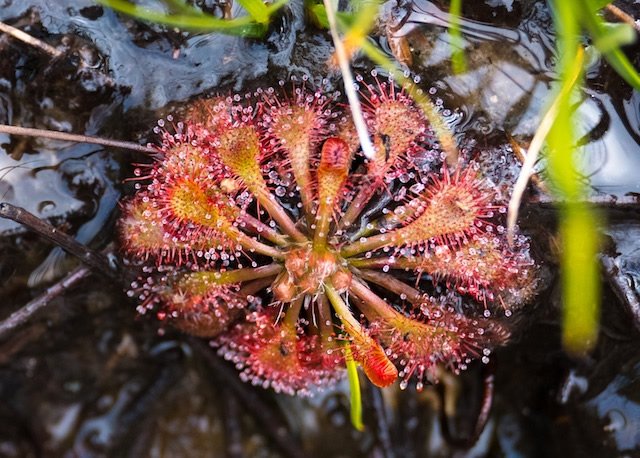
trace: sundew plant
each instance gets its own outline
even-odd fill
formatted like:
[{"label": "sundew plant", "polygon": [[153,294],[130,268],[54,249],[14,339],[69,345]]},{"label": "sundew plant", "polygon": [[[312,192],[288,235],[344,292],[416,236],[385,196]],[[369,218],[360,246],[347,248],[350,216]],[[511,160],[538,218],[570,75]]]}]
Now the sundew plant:
[{"label": "sundew plant", "polygon": [[509,247],[504,224],[506,205],[471,157],[464,157],[450,170],[423,113],[394,81],[379,81],[374,71],[371,84],[359,78],[367,126],[375,147],[375,156],[367,160],[360,151],[358,136],[337,95],[309,88],[306,80],[298,85],[199,102],[187,120],[169,125],[162,121],[157,129],[163,140],[153,163],[136,169],[138,193],[126,202],[120,224],[122,243],[130,260],[144,271],[129,293],[140,301],[139,312],[154,311],[159,318],[197,336],[210,337],[221,355],[235,363],[243,379],[290,394],[307,394],[343,375],[346,348],[374,384],[386,387],[400,377],[405,388],[414,375],[420,390],[425,382],[435,382],[438,364],[458,372],[476,357],[487,361],[492,348],[507,341],[510,332],[502,320],[534,294],[536,269],[529,253],[529,239],[522,235]]}]

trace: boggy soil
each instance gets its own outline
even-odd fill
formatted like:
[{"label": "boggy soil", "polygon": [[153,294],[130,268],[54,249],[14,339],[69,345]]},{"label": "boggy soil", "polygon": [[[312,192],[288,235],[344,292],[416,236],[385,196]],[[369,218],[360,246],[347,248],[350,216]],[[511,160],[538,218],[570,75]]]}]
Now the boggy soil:
[{"label": "boggy soil", "polygon": [[[517,331],[512,342],[494,354],[492,365],[474,364],[459,377],[445,377],[439,386],[417,391],[363,387],[365,430],[359,433],[350,426],[348,388],[345,384],[308,400],[279,395],[240,382],[232,368],[214,357],[200,342],[168,329],[161,333],[156,319],[136,317],[135,305],[116,283],[95,274],[52,301],[50,307],[0,343],[0,456],[406,456],[632,456],[640,446],[640,336],[624,300],[608,285],[626,283],[632,296],[640,278],[640,223],[638,206],[605,205],[601,210],[605,250],[617,268],[603,272],[602,320],[598,347],[585,358],[571,358],[560,347],[561,293],[556,266],[555,211],[550,205],[525,204],[519,226],[534,239],[534,255],[543,268],[539,297],[511,319]],[[271,85],[296,73],[340,87],[340,76],[326,65],[331,52],[329,36],[310,21],[301,2],[293,1],[279,14],[262,40],[208,33],[195,34],[138,22],[87,0],[0,0],[0,19],[64,51],[57,59],[0,34],[0,122],[146,143],[153,140],[156,120],[170,113],[178,116],[191,101],[215,94],[242,93]],[[545,2],[492,0],[465,3],[462,27],[469,72],[455,77],[450,69],[445,3],[421,1],[386,5],[374,38],[386,52],[409,49],[402,59],[444,109],[443,114],[466,147],[483,149],[486,162],[504,161],[497,183],[511,183],[519,169],[505,145],[511,137],[525,145],[534,133],[545,98],[554,84],[553,30]],[[132,192],[132,163],[148,160],[141,154],[89,145],[0,135],[0,200],[21,206],[99,250],[114,240],[119,198]],[[640,192],[640,98],[604,62],[596,61],[588,68],[584,100],[577,108],[583,119],[578,127],[584,146],[584,169],[595,194],[623,196]],[[0,219],[0,317],[5,317],[34,298],[76,266],[76,261],[15,223]],[[493,386],[492,409],[480,436],[475,429],[486,387]],[[363,57],[355,58],[355,71],[366,75],[374,66]],[[629,2],[618,4],[637,18],[640,11]],[[636,66],[640,68],[638,49],[627,49]],[[212,2],[199,2],[217,12]]]}]

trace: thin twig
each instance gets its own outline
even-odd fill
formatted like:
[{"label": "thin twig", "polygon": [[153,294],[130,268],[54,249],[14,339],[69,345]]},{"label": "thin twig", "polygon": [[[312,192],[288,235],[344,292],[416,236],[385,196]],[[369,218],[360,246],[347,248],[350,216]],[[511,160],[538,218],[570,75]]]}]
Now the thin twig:
[{"label": "thin twig", "polygon": [[262,425],[266,434],[270,437],[285,455],[294,458],[302,458],[306,456],[298,440],[291,435],[287,427],[273,411],[271,407],[265,404],[255,391],[246,384],[238,382],[238,375],[227,363],[219,358],[205,342],[194,337],[189,337],[188,340],[190,344],[206,361],[220,380],[252,414]]},{"label": "thin twig", "polygon": [[[507,225],[507,231],[509,243],[513,243],[513,237],[520,204],[540,151],[547,136],[551,129],[560,110],[560,104],[564,97],[565,92],[572,89],[581,73],[584,54],[582,48],[578,48],[577,61],[573,68],[578,70],[571,75],[571,79],[564,84],[562,89],[558,94],[542,119],[532,140],[521,170],[513,190],[513,193],[508,206]],[[569,152],[563,152],[565,155]]]},{"label": "thin twig", "polygon": [[93,271],[106,275],[114,279],[121,280],[121,278],[111,265],[108,259],[104,254],[94,251],[76,240],[70,235],[60,232],[53,226],[49,224],[22,208],[14,206],[8,203],[0,203],[0,218],[4,218],[12,220],[39,234],[76,257]]},{"label": "thin twig", "polygon": [[42,129],[28,128],[0,124],[0,133],[7,133],[7,134],[50,139],[80,143],[87,143],[142,152],[147,153],[156,153],[158,150],[131,142],[114,140],[67,133]]},{"label": "thin twig", "polygon": [[10,25],[0,22],[0,31],[6,33],[14,38],[49,54],[54,58],[58,58],[64,54],[54,47],[22,31]]},{"label": "thin twig", "polygon": [[[544,182],[537,173],[533,172],[530,177],[531,181],[538,190],[539,191],[545,194],[549,194],[549,190]],[[519,162],[523,165],[526,160],[526,156],[522,150],[519,144],[512,138],[510,138],[509,141],[512,147],[514,153]]]},{"label": "thin twig", "polygon": [[42,294],[28,303],[24,306],[10,315],[8,318],[0,322],[0,340],[15,329],[29,320],[35,314],[49,303],[53,299],[73,286],[77,284],[91,273],[87,267],[80,265],[73,270],[58,282],[50,287]]},{"label": "thin twig", "polygon": [[[603,195],[585,196],[582,200],[578,201],[579,204],[583,204],[605,207],[617,208],[630,207],[640,208],[640,195],[634,194],[623,195],[625,196],[609,195]],[[562,199],[548,195],[542,195],[538,196],[533,196],[526,201],[530,204],[551,205],[555,205],[565,203],[566,201]]]},{"label": "thin twig", "polygon": [[611,3],[607,5],[606,4],[605,9],[622,21],[630,25],[640,34],[640,25],[637,20],[636,20],[628,14],[616,6]]},{"label": "thin twig", "polygon": [[523,194],[526,189],[530,177],[545,139],[551,129],[559,111],[561,97],[557,97],[543,118],[534,136],[527,153],[517,180],[514,186],[512,195],[508,206],[507,223],[507,227],[509,243],[512,243],[514,231]]},{"label": "thin twig", "polygon": [[339,36],[337,26],[336,14],[331,0],[324,0],[324,4],[332,38],[336,51],[336,55],[343,78],[344,87],[351,111],[354,124],[356,128],[362,149],[362,151],[366,158],[372,159],[375,153],[362,112],[360,102],[354,86],[354,81],[349,64],[348,58],[342,41]]}]

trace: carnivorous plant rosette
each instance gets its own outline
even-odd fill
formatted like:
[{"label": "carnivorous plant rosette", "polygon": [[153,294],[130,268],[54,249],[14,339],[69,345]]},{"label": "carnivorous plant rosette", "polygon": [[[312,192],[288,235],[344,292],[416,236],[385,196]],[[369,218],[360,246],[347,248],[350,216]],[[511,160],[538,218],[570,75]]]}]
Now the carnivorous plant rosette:
[{"label": "carnivorous plant rosette", "polygon": [[376,155],[366,160],[359,150],[359,139],[344,107],[331,94],[299,84],[278,96],[273,88],[245,95],[199,101],[186,121],[156,128],[163,138],[153,162],[135,169],[137,193],[125,203],[119,226],[123,248],[130,262],[139,266],[142,274],[129,293],[140,301],[139,312],[154,310],[159,318],[197,336],[211,338],[221,355],[235,363],[244,380],[290,394],[310,394],[313,387],[333,381],[344,373],[345,347],[375,385],[388,386],[400,376],[402,388],[415,376],[418,389],[435,379],[437,365],[460,371],[475,357],[486,360],[492,348],[505,342],[510,334],[505,324],[494,317],[506,314],[532,296],[536,269],[529,253],[528,239],[520,234],[512,247],[505,240],[503,203],[471,157],[460,161],[455,168],[446,166],[423,113],[403,90],[377,79],[362,86],[365,114]]}]

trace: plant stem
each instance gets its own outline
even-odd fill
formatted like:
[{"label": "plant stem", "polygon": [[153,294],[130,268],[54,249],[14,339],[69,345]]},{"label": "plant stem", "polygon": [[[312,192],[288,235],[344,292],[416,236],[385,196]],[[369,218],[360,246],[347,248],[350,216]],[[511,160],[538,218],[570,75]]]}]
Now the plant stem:
[{"label": "plant stem", "polygon": [[547,136],[551,130],[560,111],[562,102],[567,100],[568,95],[570,94],[582,72],[582,65],[584,58],[584,53],[581,47],[577,47],[576,60],[575,65],[571,68],[572,72],[564,82],[563,86],[544,116],[540,123],[532,140],[524,162],[517,180],[514,187],[508,207],[507,222],[507,235],[509,243],[513,245],[513,238],[515,225],[517,220],[518,212],[521,200],[529,180],[532,174],[539,153]]},{"label": "plant stem", "polygon": [[326,294],[320,294],[317,299],[319,326],[320,332],[325,348],[331,348],[335,347],[333,336],[334,336],[331,312],[330,306]]},{"label": "plant stem", "polygon": [[[371,312],[373,312],[390,323],[396,322],[401,315],[393,309],[391,305],[378,296],[365,285],[355,278],[354,277],[349,288],[350,292],[360,299],[364,303],[363,305]],[[363,309],[363,313],[368,314]]]},{"label": "plant stem", "polygon": [[301,243],[308,241],[307,237],[295,227],[295,224],[288,215],[284,209],[268,191],[261,188],[252,190],[259,202],[276,222],[278,223],[282,230],[294,239],[294,241]]},{"label": "plant stem", "polygon": [[261,278],[257,280],[244,283],[238,291],[238,295],[245,297],[252,295],[267,287],[272,283],[276,276],[267,277]]},{"label": "plant stem", "polygon": [[378,258],[350,258],[348,261],[349,266],[357,268],[373,268],[371,269],[387,267],[393,269],[413,269],[419,266],[419,262],[413,258],[404,258],[380,257]]},{"label": "plant stem", "polygon": [[340,255],[344,258],[348,258],[366,251],[374,251],[386,246],[398,244],[402,240],[398,240],[398,234],[390,233],[379,234],[371,237],[362,239],[356,242],[350,244],[342,248]]},{"label": "plant stem", "polygon": [[343,300],[340,295],[331,284],[328,280],[325,284],[325,292],[330,302],[344,326],[347,332],[352,335],[355,334],[363,334],[362,326],[356,319],[351,312],[348,306]]},{"label": "plant stem", "polygon": [[198,285],[222,285],[242,282],[255,279],[259,279],[276,275],[283,269],[283,265],[276,263],[254,268],[246,268],[231,270],[223,272],[217,271],[207,271],[188,273],[181,277],[180,283],[187,282],[191,280],[196,281]]},{"label": "plant stem", "polygon": [[309,227],[313,222],[313,190],[312,183],[313,183],[310,171],[310,163],[309,144],[294,143],[289,151],[289,155],[291,162],[291,168],[294,174],[295,181],[300,189],[300,195],[303,206],[304,213]]},{"label": "plant stem", "polygon": [[357,369],[357,365],[353,357],[351,350],[348,345],[344,345],[345,358],[345,362],[347,370],[350,392],[350,416],[351,422],[355,429],[362,431],[364,430],[364,426],[362,422],[362,404],[360,384]]},{"label": "plant stem", "polygon": [[[385,387],[390,385],[397,379],[398,373],[397,369],[389,359],[379,342],[372,337],[353,316],[348,307],[337,292],[333,287],[330,282],[325,282],[325,291],[332,305],[341,319],[345,329],[349,334],[353,340],[353,347],[356,353],[356,358],[373,384],[380,387]],[[355,278],[351,283],[352,287],[356,281]],[[386,307],[392,312],[394,312],[390,307]]]},{"label": "plant stem", "polygon": [[261,236],[275,244],[282,246],[287,244],[287,238],[269,226],[263,223],[249,214],[242,212],[238,219],[240,224],[244,225],[243,227],[255,234]]},{"label": "plant stem", "polygon": [[361,213],[370,199],[379,187],[375,182],[362,186],[356,196],[352,201],[343,216],[340,220],[338,229],[344,229],[349,227]]},{"label": "plant stem", "polygon": [[320,250],[325,249],[327,236],[330,229],[332,218],[332,205],[320,200],[318,207],[315,232],[314,234],[313,247]]},{"label": "plant stem", "polygon": [[[547,186],[537,173],[532,171],[530,177],[531,181],[538,191],[544,194],[549,194],[550,192]],[[509,138],[510,144],[516,157],[522,166],[527,160],[527,155],[520,146],[513,138]]]},{"label": "plant stem", "polygon": [[375,153],[362,112],[360,102],[354,86],[354,80],[350,69],[349,62],[344,46],[337,29],[337,22],[335,10],[331,0],[323,0],[329,24],[329,28],[336,51],[336,55],[343,78],[343,83],[351,111],[352,117],[360,142],[364,156],[369,159],[373,158]]},{"label": "plant stem", "polygon": [[401,296],[405,296],[410,303],[415,303],[419,301],[422,296],[418,290],[397,279],[391,275],[372,270],[366,270],[368,269],[361,270],[353,269],[357,271],[357,276],[381,286],[390,291]]},{"label": "plant stem", "polygon": [[635,29],[637,33],[640,33],[640,26],[636,20],[628,14],[616,6],[612,3],[606,4],[605,9],[622,21],[628,24]]},{"label": "plant stem", "polygon": [[283,323],[284,326],[294,331],[295,331],[295,326],[298,320],[304,299],[304,295],[300,295],[300,296],[293,300],[285,313],[285,317]]},{"label": "plant stem", "polygon": [[285,255],[280,249],[270,246],[260,242],[252,237],[250,237],[238,230],[236,234],[232,234],[232,238],[239,244],[250,251],[254,251],[261,254],[277,259],[283,259]]}]

